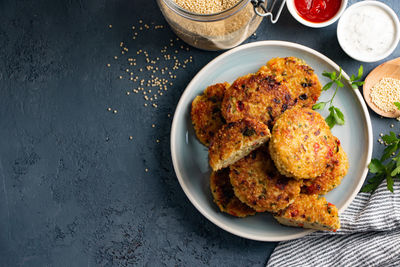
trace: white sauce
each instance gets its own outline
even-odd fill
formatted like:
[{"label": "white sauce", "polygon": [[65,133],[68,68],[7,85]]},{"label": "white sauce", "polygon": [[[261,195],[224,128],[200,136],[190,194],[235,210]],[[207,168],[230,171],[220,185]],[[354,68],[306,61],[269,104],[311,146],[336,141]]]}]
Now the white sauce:
[{"label": "white sauce", "polygon": [[395,24],[391,16],[383,9],[377,6],[370,6],[366,5],[354,9],[347,13],[343,19],[342,34],[342,46],[352,55],[362,58],[373,58],[383,56],[388,51],[395,40]]}]

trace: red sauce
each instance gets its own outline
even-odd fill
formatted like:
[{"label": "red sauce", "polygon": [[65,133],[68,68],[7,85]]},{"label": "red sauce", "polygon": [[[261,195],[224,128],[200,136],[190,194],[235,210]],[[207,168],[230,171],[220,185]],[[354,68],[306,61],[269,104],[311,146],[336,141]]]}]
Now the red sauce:
[{"label": "red sauce", "polygon": [[311,22],[324,22],[330,19],[335,16],[339,9],[341,5],[342,0],[294,0],[295,7],[300,16],[304,19]]}]

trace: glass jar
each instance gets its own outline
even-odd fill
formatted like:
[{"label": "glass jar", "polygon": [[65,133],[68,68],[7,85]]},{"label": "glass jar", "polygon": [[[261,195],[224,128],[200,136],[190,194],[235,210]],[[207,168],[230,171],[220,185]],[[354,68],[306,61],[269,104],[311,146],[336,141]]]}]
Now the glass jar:
[{"label": "glass jar", "polygon": [[250,0],[240,0],[236,5],[231,8],[215,14],[198,14],[187,11],[179,6],[172,0],[157,0],[159,6],[165,18],[175,33],[184,41],[190,45],[205,50],[215,50],[228,49],[237,46],[254,33],[262,21],[262,17],[257,15]]}]

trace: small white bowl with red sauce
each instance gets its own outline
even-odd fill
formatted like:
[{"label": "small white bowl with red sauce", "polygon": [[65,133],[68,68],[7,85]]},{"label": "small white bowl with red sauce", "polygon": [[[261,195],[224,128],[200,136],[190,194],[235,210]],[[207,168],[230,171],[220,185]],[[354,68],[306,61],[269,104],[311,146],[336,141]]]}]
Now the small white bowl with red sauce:
[{"label": "small white bowl with red sauce", "polygon": [[337,21],[342,14],[346,8],[348,0],[286,0],[286,4],[289,11],[294,18],[298,21],[304,25],[309,27],[318,28],[325,27],[332,24]]}]

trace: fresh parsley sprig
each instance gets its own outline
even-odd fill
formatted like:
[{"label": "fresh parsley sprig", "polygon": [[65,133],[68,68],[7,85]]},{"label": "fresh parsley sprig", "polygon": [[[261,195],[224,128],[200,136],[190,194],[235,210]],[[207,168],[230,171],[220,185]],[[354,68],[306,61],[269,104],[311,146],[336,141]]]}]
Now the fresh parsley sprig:
[{"label": "fresh parsley sprig", "polygon": [[391,131],[389,135],[382,136],[382,139],[387,145],[380,159],[373,158],[368,167],[371,173],[375,174],[361,190],[361,192],[371,192],[375,191],[377,187],[381,184],[385,178],[387,182],[387,187],[392,193],[393,191],[394,178],[400,178],[400,156],[399,152],[400,148],[400,138],[397,137],[395,133]]},{"label": "fresh parsley sprig", "polygon": [[[383,135],[382,140],[388,145],[384,150],[383,154],[380,159],[373,158],[368,166],[370,173],[376,174],[366,182],[368,183],[362,187],[361,192],[373,192],[383,181],[386,177],[387,184],[387,188],[393,193],[393,189],[394,179],[396,178],[400,179],[400,139],[395,133],[391,131],[389,135]],[[393,104],[400,110],[400,102],[394,102]]]},{"label": "fresh parsley sprig", "polygon": [[[344,87],[342,80],[344,79],[342,72],[341,67],[338,75],[336,71],[330,72],[323,71],[322,75],[332,80],[323,86],[322,91],[327,91],[334,85],[335,90],[333,95],[330,100],[323,102],[319,102],[311,107],[315,110],[323,110],[329,103],[329,115],[325,119],[330,128],[334,127],[337,124],[342,126],[345,122],[344,116],[340,109],[333,105],[333,100],[337,93],[338,89]],[[360,86],[364,84],[364,82],[360,80],[363,74],[363,66],[361,65],[358,70],[358,74],[356,77],[353,73],[348,81],[351,84],[352,88],[356,89]]]}]

